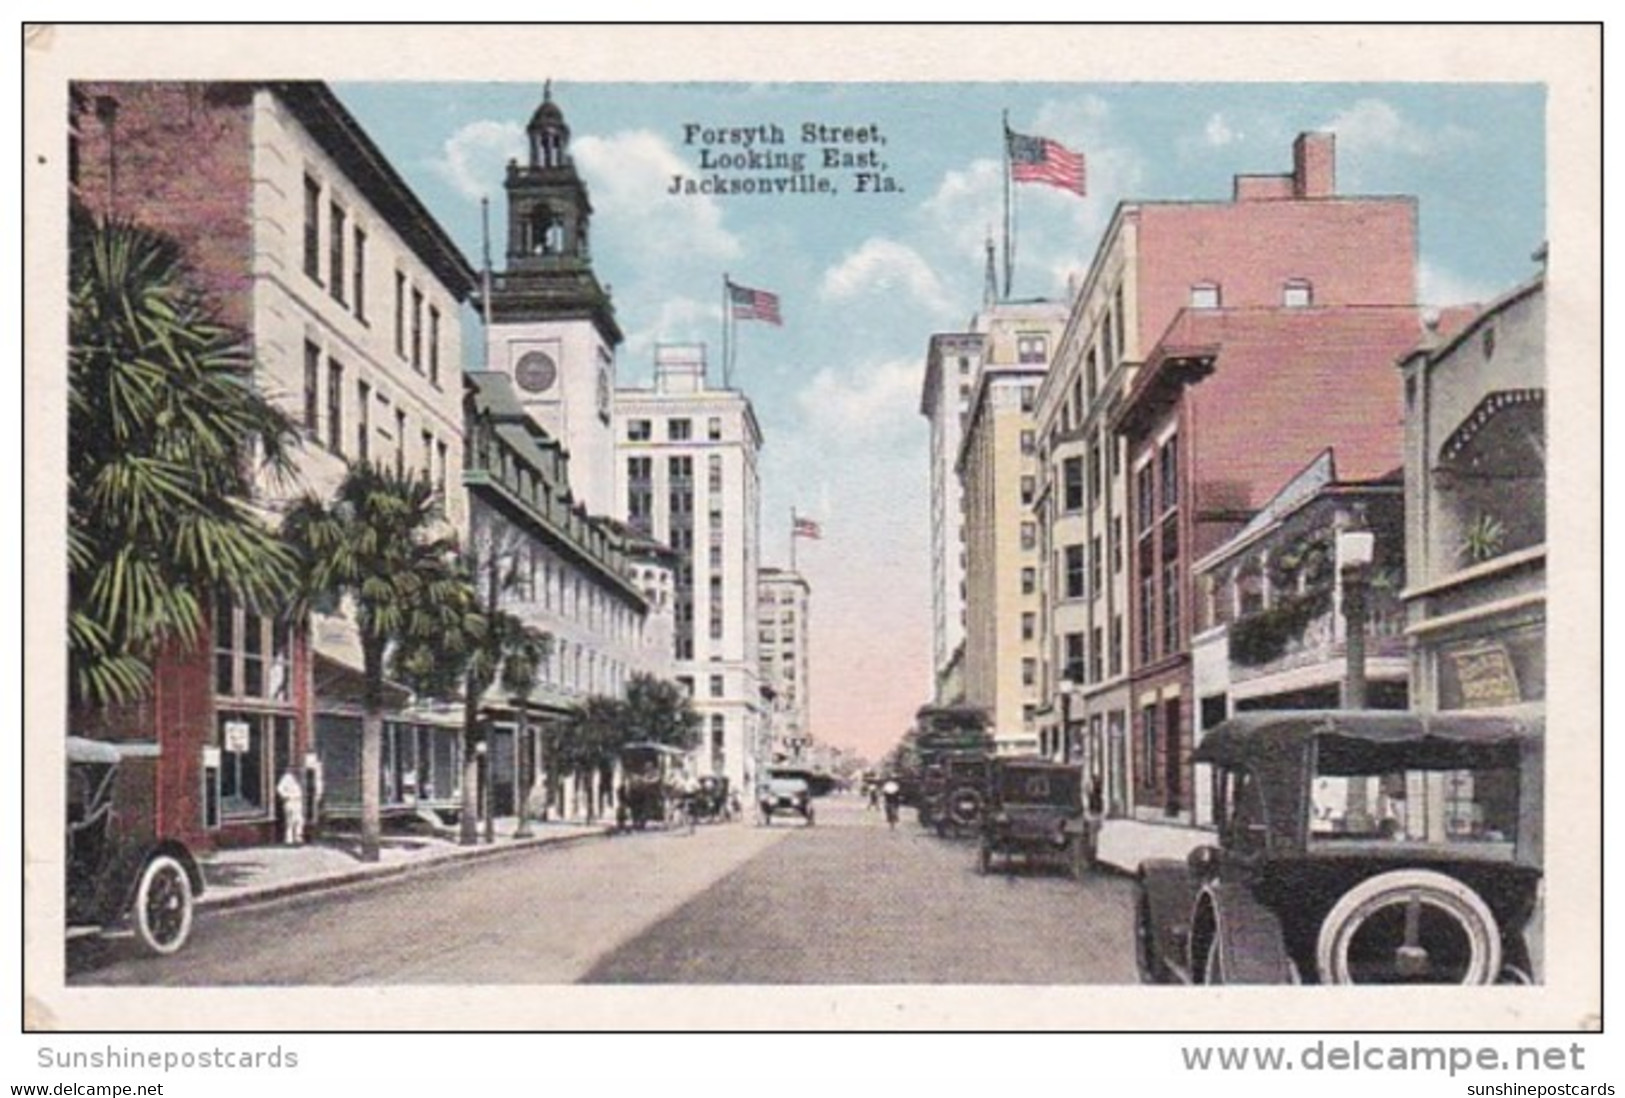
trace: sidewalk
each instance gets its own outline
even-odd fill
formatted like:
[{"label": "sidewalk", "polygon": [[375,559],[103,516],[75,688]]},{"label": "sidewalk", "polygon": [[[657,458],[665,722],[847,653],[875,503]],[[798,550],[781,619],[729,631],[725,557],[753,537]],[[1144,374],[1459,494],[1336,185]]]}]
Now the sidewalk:
[{"label": "sidewalk", "polygon": [[339,836],[300,846],[262,846],[224,849],[200,859],[205,886],[199,907],[220,910],[372,880],[388,878],[451,862],[492,856],[543,845],[567,844],[609,834],[614,825],[555,822],[532,822],[532,838],[514,839],[515,817],[495,820],[496,842],[465,847],[458,845],[455,835],[383,835],[378,863],[366,863],[359,860],[359,839],[353,835]]},{"label": "sidewalk", "polygon": [[1169,858],[1182,859],[1197,846],[1216,841],[1212,830],[1176,823],[1157,823],[1121,818],[1109,818],[1102,822],[1096,859],[1102,867],[1128,875],[1136,874],[1141,861],[1150,858]]}]

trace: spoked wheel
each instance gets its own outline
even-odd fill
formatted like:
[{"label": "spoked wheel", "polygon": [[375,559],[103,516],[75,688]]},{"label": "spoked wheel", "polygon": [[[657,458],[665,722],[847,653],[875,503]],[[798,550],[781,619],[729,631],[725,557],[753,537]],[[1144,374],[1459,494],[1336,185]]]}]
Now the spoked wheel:
[{"label": "spoked wheel", "polygon": [[137,888],[134,907],[135,927],[139,939],[148,950],[160,954],[173,954],[185,944],[192,926],[194,901],[191,881],[183,865],[171,855],[158,855],[149,861],[143,871]]},{"label": "spoked wheel", "polygon": [[1356,885],[1335,904],[1322,925],[1317,944],[1317,965],[1322,982],[1340,984],[1381,984],[1412,983],[1479,985],[1493,983],[1502,972],[1501,936],[1496,919],[1481,897],[1462,881],[1432,870],[1406,869],[1379,874]]}]

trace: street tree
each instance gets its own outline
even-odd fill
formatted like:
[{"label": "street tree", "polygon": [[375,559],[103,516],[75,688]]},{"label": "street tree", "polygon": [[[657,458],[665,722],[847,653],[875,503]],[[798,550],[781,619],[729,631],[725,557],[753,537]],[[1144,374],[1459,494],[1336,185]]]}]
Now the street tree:
[{"label": "street tree", "polygon": [[466,575],[456,562],[457,539],[444,531],[438,495],[426,476],[404,474],[373,463],[352,464],[331,502],[307,493],[293,505],[283,520],[283,535],[299,557],[305,597],[348,607],[358,631],[363,663],[363,708],[361,772],[363,861],[378,861],[381,836],[381,765],[384,695],[388,662],[398,648],[423,655],[441,646],[440,656],[428,656],[429,662],[454,664],[467,656],[460,640],[479,627],[470,620],[479,609]]},{"label": "street tree", "polygon": [[294,558],[252,507],[255,479],[264,473],[272,484],[291,476],[290,450],[297,437],[291,420],[254,388],[252,357],[243,333],[220,321],[211,302],[198,290],[175,242],[155,231],[74,211],[70,232],[68,448],[69,678],[72,705],[93,707],[136,700],[150,687],[153,659],[167,646],[197,644],[214,591],[266,613],[276,613],[294,576]]},{"label": "street tree", "polygon": [[675,683],[644,673],[635,673],[628,678],[625,699],[625,742],[653,742],[691,751],[699,744],[701,718],[693,708],[687,692]]}]

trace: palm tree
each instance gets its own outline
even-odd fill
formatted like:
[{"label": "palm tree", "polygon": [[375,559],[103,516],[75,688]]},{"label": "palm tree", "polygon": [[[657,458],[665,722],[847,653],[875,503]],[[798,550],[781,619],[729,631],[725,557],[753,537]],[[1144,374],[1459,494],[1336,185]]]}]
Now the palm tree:
[{"label": "palm tree", "polygon": [[381,756],[386,662],[394,651],[443,651],[447,661],[466,657],[458,639],[468,635],[476,608],[474,593],[456,562],[456,539],[440,532],[438,495],[426,477],[403,475],[377,464],[352,465],[330,503],[308,494],[294,504],[284,519],[283,534],[301,560],[306,594],[311,598],[350,602],[360,639],[364,675],[361,773],[363,861],[377,861],[381,836]]},{"label": "palm tree", "polygon": [[69,306],[69,652],[71,697],[74,705],[99,706],[139,699],[150,685],[153,659],[166,645],[197,643],[210,593],[221,590],[240,603],[274,613],[294,574],[294,558],[251,509],[254,478],[262,468],[281,479],[291,474],[289,452],[296,436],[291,420],[253,388],[253,361],[242,333],[218,321],[209,302],[193,287],[176,242],[132,224],[102,221],[76,210],[71,227]]},{"label": "palm tree", "polygon": [[515,795],[517,822],[514,838],[530,836],[527,792],[522,781],[525,771],[523,752],[527,739],[527,720],[529,699],[538,682],[541,667],[550,656],[552,640],[551,635],[516,620],[517,628],[510,629],[502,665],[501,681],[503,688],[513,700],[517,722],[515,733]]}]

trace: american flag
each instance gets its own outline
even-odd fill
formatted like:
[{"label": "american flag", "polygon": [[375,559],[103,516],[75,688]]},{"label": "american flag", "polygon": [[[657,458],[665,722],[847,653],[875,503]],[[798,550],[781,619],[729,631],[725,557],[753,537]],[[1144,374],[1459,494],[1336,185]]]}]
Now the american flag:
[{"label": "american flag", "polygon": [[822,536],[820,524],[813,520],[804,517],[794,516],[792,536],[818,540]]},{"label": "american flag", "polygon": [[730,283],[727,285],[733,318],[737,320],[762,320],[782,327],[778,296],[773,293]]},{"label": "american flag", "polygon": [[1026,135],[1006,130],[1007,143],[1011,167],[1011,178],[1017,182],[1034,182],[1043,183],[1085,195],[1086,164],[1084,156],[1048,138]]}]

